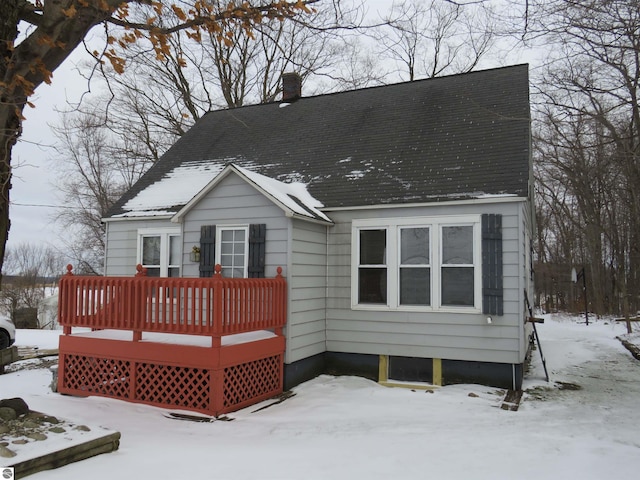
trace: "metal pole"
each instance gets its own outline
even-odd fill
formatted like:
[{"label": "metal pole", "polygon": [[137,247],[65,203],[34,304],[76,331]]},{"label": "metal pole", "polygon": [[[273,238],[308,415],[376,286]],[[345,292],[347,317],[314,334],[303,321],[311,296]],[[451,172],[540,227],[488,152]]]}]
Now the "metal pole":
[{"label": "metal pole", "polygon": [[588,327],[589,323],[588,312],[588,303],[587,294],[586,281],[585,268],[583,267],[577,274],[575,268],[572,268],[571,273],[571,280],[575,285],[579,279],[582,278],[583,288],[583,292],[585,311],[585,323]]},{"label": "metal pole", "polygon": [[585,322],[587,326],[589,325],[588,310],[587,292],[586,283],[586,276],[584,266],[581,271],[583,283],[583,292],[585,308]]}]

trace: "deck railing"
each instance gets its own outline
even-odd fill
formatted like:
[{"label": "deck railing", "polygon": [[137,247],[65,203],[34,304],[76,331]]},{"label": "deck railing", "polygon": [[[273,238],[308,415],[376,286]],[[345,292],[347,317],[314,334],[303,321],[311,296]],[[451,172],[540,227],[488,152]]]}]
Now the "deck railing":
[{"label": "deck railing", "polygon": [[59,321],[68,335],[73,327],[88,327],[94,329],[107,329],[130,330],[134,332],[134,340],[140,340],[142,332],[158,332],[210,336],[219,340],[221,336],[273,328],[279,335],[286,322],[286,283],[279,266],[276,278],[223,278],[220,272],[220,266],[216,265],[216,272],[212,278],[165,278],[147,277],[142,267],[138,266],[138,274],[134,277],[94,277],[73,275],[71,266],[67,267],[67,274],[61,278],[59,286]]}]

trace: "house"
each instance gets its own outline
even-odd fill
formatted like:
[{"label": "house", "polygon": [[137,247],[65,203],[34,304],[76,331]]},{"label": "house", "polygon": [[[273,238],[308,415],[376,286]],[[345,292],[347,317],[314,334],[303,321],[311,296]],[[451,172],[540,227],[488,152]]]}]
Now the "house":
[{"label": "house", "polygon": [[439,384],[473,382],[515,389],[521,388],[529,331],[526,322],[525,290],[532,299],[531,247],[534,228],[528,66],[521,65],[313,97],[302,96],[300,78],[294,74],[284,75],[283,101],[207,113],[118,201],[106,218],[106,276],[130,276],[138,263],[153,277],[210,277],[216,264],[220,264],[223,277],[273,277],[280,266],[287,281],[287,322],[284,331],[284,384],[286,389],[321,373],[357,374],[386,383],[405,382]]}]

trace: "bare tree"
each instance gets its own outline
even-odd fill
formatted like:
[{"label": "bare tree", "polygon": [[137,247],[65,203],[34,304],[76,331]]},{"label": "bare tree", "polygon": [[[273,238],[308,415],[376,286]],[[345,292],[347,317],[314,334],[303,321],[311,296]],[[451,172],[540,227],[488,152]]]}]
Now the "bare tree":
[{"label": "bare tree", "polygon": [[494,16],[489,6],[481,2],[474,4],[467,4],[437,0],[424,1],[418,0],[405,0],[399,4],[394,4],[390,15],[384,19],[385,25],[377,31],[375,38],[380,48],[380,55],[396,63],[401,76],[410,82],[418,78],[430,78],[446,74],[461,73],[473,70],[484,55],[489,51],[495,40]]},{"label": "bare tree", "polygon": [[318,79],[318,90],[326,92],[333,91],[341,91],[365,88],[384,84],[389,72],[385,71],[381,62],[371,46],[359,38],[345,36],[339,49],[340,62],[333,64],[330,69],[322,69],[322,78]]},{"label": "bare tree", "polygon": [[[343,38],[336,33],[336,18],[330,5],[309,16],[308,22],[283,22],[277,19],[263,22],[249,32],[240,25],[229,27],[223,42],[214,32],[195,40],[190,32],[179,32],[167,38],[161,59],[157,59],[151,35],[142,33],[135,44],[127,45],[120,56],[130,67],[120,74],[110,67],[101,70],[108,88],[107,94],[84,102],[79,109],[66,115],[63,124],[56,129],[62,144],[54,163],[60,167],[59,187],[64,196],[65,207],[58,215],[64,226],[67,245],[81,271],[101,273],[104,248],[102,219],[116,199],[132,185],[153,162],[202,115],[213,108],[234,108],[244,104],[274,101],[281,91],[281,74],[286,71],[297,71],[304,77],[329,78],[329,73],[341,62],[345,47]],[[357,10],[344,9],[339,18],[351,24],[357,20]],[[140,22],[146,22],[145,11],[130,14]],[[178,18],[167,18],[166,22],[179,22]]]},{"label": "bare tree", "polygon": [[58,212],[58,219],[66,230],[63,240],[75,263],[79,272],[97,274],[103,272],[104,232],[102,219],[117,199],[129,188],[133,185],[146,169],[144,160],[128,156],[129,150],[121,148],[122,142],[114,142],[111,132],[103,128],[104,124],[97,113],[92,115],[86,114],[64,115],[64,126],[55,130],[61,142],[55,162],[59,175],[58,188],[62,195],[64,207]]},{"label": "bare tree", "polygon": [[[52,81],[52,74],[85,38],[92,28],[99,24],[116,26],[119,31],[106,37],[107,45],[101,53],[96,52],[98,59],[110,62],[117,71],[124,71],[124,62],[112,45],[118,44],[124,47],[135,43],[143,32],[148,32],[156,58],[163,60],[168,48],[168,35],[187,29],[194,38],[212,34],[221,41],[225,41],[228,31],[238,25],[248,31],[265,19],[288,19],[304,11],[309,12],[309,4],[318,0],[260,2],[227,2],[167,0],[3,0],[0,4],[0,268],[4,259],[4,252],[9,230],[9,195],[11,187],[11,168],[12,150],[20,135],[26,106],[38,86]],[[145,11],[146,22],[131,20],[130,14]],[[178,20],[170,24],[165,21],[167,15]],[[19,24],[23,33],[19,35]]]},{"label": "bare tree", "polygon": [[47,289],[56,283],[58,277],[63,273],[64,257],[52,247],[27,243],[22,243],[11,249],[8,249],[3,269],[3,273],[7,278],[0,294],[0,309],[5,313],[15,319],[16,313],[24,309],[37,309],[41,300],[45,297]]},{"label": "bare tree", "polygon": [[[548,212],[556,218],[550,225],[554,232],[545,236],[553,242],[562,242],[572,247],[561,247],[567,263],[585,267],[589,280],[589,297],[593,300],[590,307],[599,312],[621,312],[628,308],[637,311],[640,307],[640,197],[637,187],[640,183],[640,106],[638,102],[638,86],[640,82],[640,36],[640,3],[619,0],[595,0],[588,2],[576,2],[568,0],[540,1],[531,0],[528,30],[529,38],[555,43],[555,49],[550,52],[549,65],[542,80],[542,101],[538,109],[539,121],[536,138],[541,187],[557,204]],[[571,242],[563,237],[574,236]],[[545,245],[548,253],[552,245]]]},{"label": "bare tree", "polygon": [[[218,108],[234,108],[249,103],[255,104],[276,100],[281,88],[280,78],[283,72],[296,70],[303,78],[327,76],[341,61],[345,49],[343,37],[338,34],[340,25],[336,23],[333,6],[328,4],[324,9],[320,4],[317,11],[307,17],[305,22],[283,22],[277,19],[263,22],[248,32],[240,25],[228,29],[223,42],[213,33],[194,40],[189,32],[180,32],[167,39],[167,47],[162,53],[162,61],[154,59],[152,37],[143,34],[134,45],[129,45],[120,54],[124,62],[131,65],[122,75],[109,68],[102,71],[110,92],[107,96],[97,99],[83,110],[93,112],[103,107],[107,113],[104,117],[105,126],[131,147],[127,155],[153,162],[180,136],[207,111]],[[358,10],[344,9],[338,19],[351,25],[357,21]]]}]

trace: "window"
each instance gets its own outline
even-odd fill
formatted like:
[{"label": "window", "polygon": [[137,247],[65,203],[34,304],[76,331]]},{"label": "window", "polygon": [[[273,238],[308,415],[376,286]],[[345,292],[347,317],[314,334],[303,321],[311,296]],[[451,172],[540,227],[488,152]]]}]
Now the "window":
[{"label": "window", "polygon": [[431,301],[430,236],[430,229],[426,227],[411,227],[409,228],[400,228],[400,238],[399,287],[399,304],[404,305],[430,305]]},{"label": "window", "polygon": [[160,276],[161,239],[161,236],[149,236],[142,236],[142,259],[141,263],[143,267],[147,268],[147,275],[156,277]]},{"label": "window", "polygon": [[181,251],[181,237],[178,235],[168,235],[169,243],[169,250],[168,273],[169,277],[180,277]]},{"label": "window", "polygon": [[387,278],[386,255],[386,229],[375,229],[373,230],[361,230],[359,242],[359,274],[358,303],[387,304]]},{"label": "window", "polygon": [[443,226],[441,232],[442,246],[441,251],[442,255],[441,262],[441,281],[442,305],[455,306],[474,306],[474,266],[473,243],[473,226]]},{"label": "window", "polygon": [[246,278],[248,266],[248,226],[243,226],[239,227],[219,227],[216,236],[217,241],[216,250],[216,263],[221,264],[223,277],[232,278]]},{"label": "window", "polygon": [[158,277],[176,277],[180,276],[181,255],[181,238],[179,229],[166,229],[160,230],[142,229],[138,231],[139,240],[138,253],[138,261],[143,267],[147,269],[147,276]]},{"label": "window", "polygon": [[214,273],[214,265],[219,264],[223,267],[222,274],[226,277],[235,277],[264,278],[266,269],[266,224],[252,224],[248,225],[201,225],[200,246],[201,251],[199,269],[199,277],[211,277]]},{"label": "window", "polygon": [[431,217],[400,219],[379,219],[353,220],[352,306],[356,308],[416,310],[480,310],[482,303],[482,294],[480,256],[481,232],[479,215],[451,217]]}]

